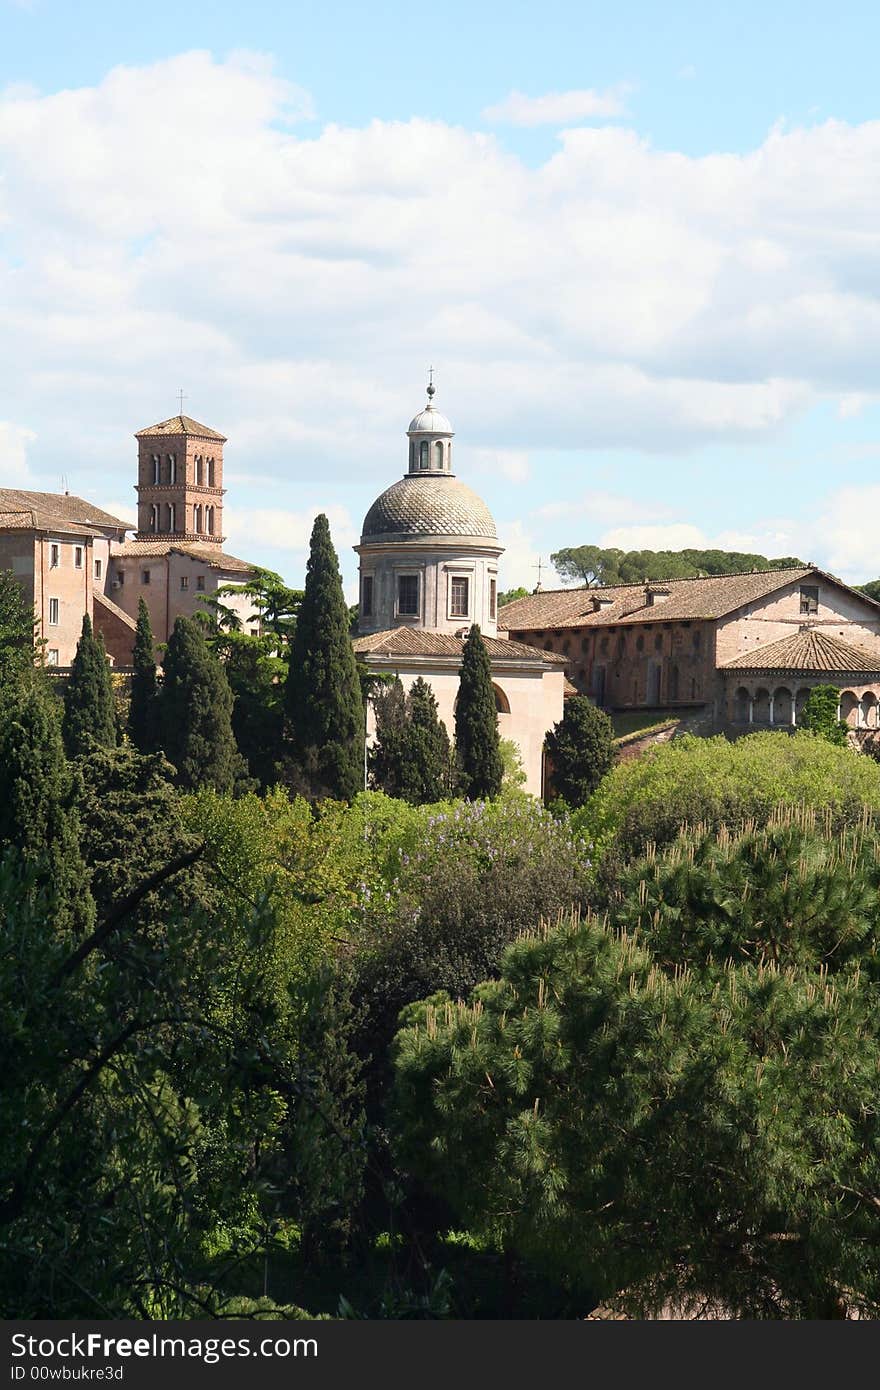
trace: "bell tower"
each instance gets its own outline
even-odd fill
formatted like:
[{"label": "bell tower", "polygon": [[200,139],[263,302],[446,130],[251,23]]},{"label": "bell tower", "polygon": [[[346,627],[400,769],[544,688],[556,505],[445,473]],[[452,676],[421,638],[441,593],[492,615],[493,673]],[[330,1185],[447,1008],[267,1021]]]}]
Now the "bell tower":
[{"label": "bell tower", "polygon": [[170,539],[221,545],[224,539],[222,522],[223,502],[223,446],[227,439],[219,433],[182,414],[138,432],[135,436],[138,442],[138,521],[137,540]]}]

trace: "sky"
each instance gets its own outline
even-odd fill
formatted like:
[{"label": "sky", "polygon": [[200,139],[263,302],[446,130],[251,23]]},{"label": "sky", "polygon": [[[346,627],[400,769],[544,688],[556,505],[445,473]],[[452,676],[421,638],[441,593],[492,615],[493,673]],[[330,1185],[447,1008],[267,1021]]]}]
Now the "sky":
[{"label": "sky", "polygon": [[454,423],[457,474],[488,500],[504,545],[502,587],[553,582],[550,553],[580,543],[659,548],[714,546],[808,559],[855,583],[880,576],[880,92],[876,80],[880,7],[866,3],[590,3],[451,0],[443,5],[156,0],[143,7],[95,0],[0,0],[0,485],[74,492],[133,519],[137,430],[176,414],[180,388],[186,413],[226,434],[226,549],[301,584],[313,516],[327,512],[350,598],[356,596],[354,545],[370,502],[406,470],[406,430],[434,366],[438,406]]}]

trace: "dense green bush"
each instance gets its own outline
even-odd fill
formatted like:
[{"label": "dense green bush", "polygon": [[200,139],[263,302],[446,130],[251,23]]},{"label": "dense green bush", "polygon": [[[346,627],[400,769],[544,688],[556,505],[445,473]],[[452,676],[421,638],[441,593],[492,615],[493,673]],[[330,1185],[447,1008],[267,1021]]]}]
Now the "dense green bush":
[{"label": "dense green bush", "polygon": [[830,808],[836,825],[855,824],[862,818],[863,808],[880,812],[880,768],[871,760],[807,734],[785,735],[766,731],[731,742],[721,738],[682,737],[612,769],[586,805],[572,819],[579,832],[596,846],[597,858],[613,851],[613,864],[641,855],[648,843],[669,844],[684,823],[733,826],[750,818],[765,824],[776,805],[802,805],[819,810]]}]

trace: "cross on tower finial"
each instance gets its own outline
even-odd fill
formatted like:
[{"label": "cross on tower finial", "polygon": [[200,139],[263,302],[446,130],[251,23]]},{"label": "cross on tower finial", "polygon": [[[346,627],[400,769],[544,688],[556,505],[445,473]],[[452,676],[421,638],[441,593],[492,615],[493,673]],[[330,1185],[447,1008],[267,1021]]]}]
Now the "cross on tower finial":
[{"label": "cross on tower finial", "polygon": [[542,557],[539,555],[537,564],[531,567],[538,570],[538,578],[536,587],[534,591],[536,594],[542,590]]},{"label": "cross on tower finial", "polygon": [[179,398],[179,413],[182,417],[183,411],[183,404],[184,400],[188,398],[185,395],[182,388],[178,392]]},{"label": "cross on tower finial", "polygon": [[429,369],[429,383],[427,388],[427,392],[429,403],[431,402],[436,390],[433,384],[433,365]]}]

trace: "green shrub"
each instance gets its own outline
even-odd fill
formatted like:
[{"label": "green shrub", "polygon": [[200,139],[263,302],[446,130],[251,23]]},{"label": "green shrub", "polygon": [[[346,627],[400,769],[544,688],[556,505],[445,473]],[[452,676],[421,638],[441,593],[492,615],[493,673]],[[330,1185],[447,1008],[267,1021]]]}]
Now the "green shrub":
[{"label": "green shrub", "polygon": [[684,736],[612,769],[585,806],[572,817],[577,830],[595,846],[596,858],[604,858],[613,850],[612,865],[639,856],[650,841],[662,846],[673,841],[684,823],[734,826],[750,818],[764,824],[778,805],[801,805],[818,810],[830,809],[835,825],[856,824],[866,807],[872,812],[880,810],[880,768],[872,761],[803,732],[790,736],[766,731],[729,742],[721,737],[706,739]]}]

